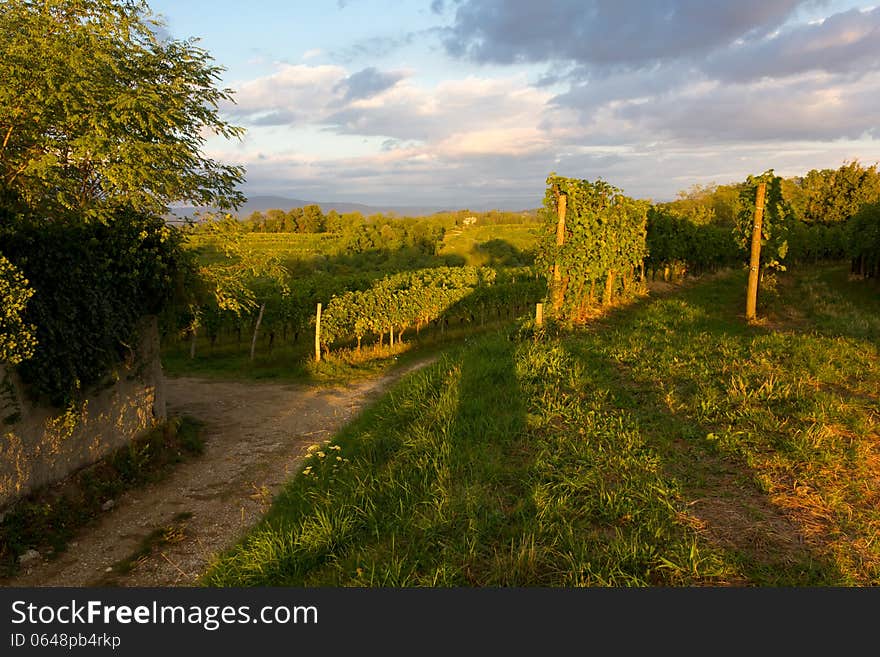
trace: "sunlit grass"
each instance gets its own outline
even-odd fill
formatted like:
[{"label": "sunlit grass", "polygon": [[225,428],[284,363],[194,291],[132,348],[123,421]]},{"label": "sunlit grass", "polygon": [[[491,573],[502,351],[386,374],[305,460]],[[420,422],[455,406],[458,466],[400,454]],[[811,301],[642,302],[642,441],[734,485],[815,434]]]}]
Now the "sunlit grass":
[{"label": "sunlit grass", "polygon": [[744,276],[739,272],[618,310],[583,329],[537,340],[503,332],[476,339],[408,378],[311,458],[274,504],[267,517],[241,543],[219,557],[203,581],[213,585],[433,586],[872,585],[880,583],[880,498],[878,321],[880,302],[833,268],[790,274],[776,294],[762,299],[764,324],[750,327],[743,319]]}]

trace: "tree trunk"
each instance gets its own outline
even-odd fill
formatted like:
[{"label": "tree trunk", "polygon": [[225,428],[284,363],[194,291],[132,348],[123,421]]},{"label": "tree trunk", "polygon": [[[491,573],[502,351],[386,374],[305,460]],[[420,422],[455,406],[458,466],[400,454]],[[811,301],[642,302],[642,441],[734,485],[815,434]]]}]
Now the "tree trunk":
[{"label": "tree trunk", "polygon": [[255,323],[253,333],[251,346],[250,353],[250,360],[253,361],[255,356],[255,349],[260,325],[264,314],[266,303],[264,302],[261,306],[257,319]]}]

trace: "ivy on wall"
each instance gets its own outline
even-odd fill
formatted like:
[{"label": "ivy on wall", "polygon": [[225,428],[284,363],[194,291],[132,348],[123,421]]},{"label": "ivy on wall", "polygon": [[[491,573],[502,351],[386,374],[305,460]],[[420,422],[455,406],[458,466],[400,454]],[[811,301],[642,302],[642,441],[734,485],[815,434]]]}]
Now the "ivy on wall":
[{"label": "ivy on wall", "polygon": [[175,229],[167,227],[160,217],[124,209],[115,210],[105,221],[84,221],[73,218],[51,221],[22,212],[11,212],[7,209],[0,231],[0,252],[27,280],[33,294],[23,307],[20,320],[24,325],[35,327],[32,354],[17,365],[18,372],[36,397],[44,396],[54,405],[65,406],[81,391],[101,381],[111,368],[133,353],[138,321],[145,315],[159,313],[172,298],[184,262],[181,257],[181,234]]}]

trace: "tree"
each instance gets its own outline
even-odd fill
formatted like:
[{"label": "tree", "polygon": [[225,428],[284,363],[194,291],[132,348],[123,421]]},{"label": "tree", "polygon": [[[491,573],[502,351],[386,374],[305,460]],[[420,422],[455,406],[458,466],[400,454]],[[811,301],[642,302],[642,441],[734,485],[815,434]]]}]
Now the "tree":
[{"label": "tree", "polygon": [[163,212],[172,201],[229,208],[238,207],[245,199],[235,188],[243,179],[243,168],[220,164],[201,153],[209,134],[240,138],[244,131],[219,118],[218,104],[232,100],[232,91],[216,87],[223,69],[193,40],[176,40],[159,35],[163,26],[143,0],[6,0],[0,4],[0,181],[19,193],[28,205],[45,215],[66,214],[70,211],[93,216],[106,207],[126,205],[138,211]]},{"label": "tree", "polygon": [[804,199],[804,220],[811,223],[821,223],[834,224],[841,223],[858,213],[863,205],[880,201],[880,172],[875,164],[864,168],[858,161],[846,162],[837,170],[824,169],[820,171],[812,170],[804,177],[802,184]]},{"label": "tree", "polygon": [[334,233],[342,232],[344,225],[343,217],[335,210],[330,210],[326,216],[325,227],[327,232]]},{"label": "tree", "polygon": [[32,356],[36,342],[35,327],[24,320],[27,303],[34,293],[21,271],[0,254],[0,363],[15,365]]},{"label": "tree", "polygon": [[315,233],[324,232],[325,228],[325,218],[319,206],[314,204],[304,207],[302,216],[298,223],[298,231],[302,233]]},{"label": "tree", "polygon": [[281,232],[284,227],[285,219],[287,215],[283,210],[276,208],[266,210],[265,231],[271,233],[276,233]]},{"label": "tree", "polygon": [[253,330],[250,357],[253,361],[256,341],[269,298],[275,296],[286,298],[291,293],[287,284],[288,271],[279,261],[277,255],[268,255],[254,248],[245,238],[246,233],[241,223],[229,214],[220,220],[211,216],[202,229],[214,237],[218,247],[226,257],[225,261],[201,266],[199,273],[207,292],[207,299],[195,300],[191,306],[191,323],[189,329],[192,340],[191,357],[193,357],[196,333],[203,322],[202,317],[205,307],[215,307],[222,312],[228,312],[239,318],[248,313],[258,312]]}]

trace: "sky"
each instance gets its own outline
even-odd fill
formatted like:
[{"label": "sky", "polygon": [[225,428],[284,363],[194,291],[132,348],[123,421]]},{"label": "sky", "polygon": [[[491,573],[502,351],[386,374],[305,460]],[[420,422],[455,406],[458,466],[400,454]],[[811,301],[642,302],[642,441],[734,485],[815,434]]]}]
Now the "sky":
[{"label": "sky", "polygon": [[801,175],[814,168],[836,168],[853,159],[869,165],[880,160],[880,7],[855,0],[540,0],[375,0],[301,1],[148,0],[174,39],[196,38],[224,70],[222,85],[233,89],[235,101],[220,107],[223,118],[248,130],[242,140],[208,139],[205,152],[224,163],[244,165],[247,173],[242,190],[248,196],[269,194],[309,200],[480,209],[528,209],[541,205],[548,174],[607,181],[635,197],[664,201],[695,185],[731,183],[772,168],[781,176]]}]

